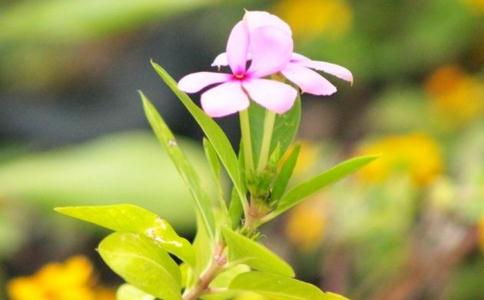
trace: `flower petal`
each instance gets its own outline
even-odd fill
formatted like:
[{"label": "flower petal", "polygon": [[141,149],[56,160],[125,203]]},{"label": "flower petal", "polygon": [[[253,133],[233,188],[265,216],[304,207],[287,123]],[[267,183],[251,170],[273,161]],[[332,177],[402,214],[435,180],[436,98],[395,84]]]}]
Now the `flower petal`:
[{"label": "flower petal", "polygon": [[323,77],[316,72],[303,66],[296,63],[289,63],[286,67],[282,72],[283,75],[291,81],[300,87],[303,92],[315,95],[322,95],[326,96],[334,93],[337,91],[336,87]]},{"label": "flower petal", "polygon": [[343,67],[336,64],[320,61],[313,61],[305,62],[307,61],[303,62],[302,61],[302,65],[314,69],[325,72],[343,80],[353,83],[353,77],[352,73],[348,69]]},{"label": "flower petal", "polygon": [[291,36],[292,32],[290,26],[280,18],[274,15],[264,11],[246,11],[245,16],[244,14],[244,19],[247,23],[250,32],[258,28],[268,26],[272,26],[277,28],[285,32]]},{"label": "flower petal", "polygon": [[292,107],[297,96],[297,90],[286,84],[278,81],[266,79],[253,79],[242,83],[249,95],[250,98],[262,106],[277,113],[282,114],[288,111]]},{"label": "flower petal", "polygon": [[239,21],[232,30],[228,39],[226,50],[228,63],[233,73],[234,74],[238,74],[246,72],[246,61],[249,44],[249,34],[246,26],[243,21]]},{"label": "flower petal", "polygon": [[[219,68],[223,66],[228,66],[228,61],[226,52],[222,52],[224,53],[220,53],[214,60],[211,65],[213,67],[217,67]],[[253,58],[252,57],[250,53],[247,53],[247,55],[246,60],[249,61]]]},{"label": "flower petal", "polygon": [[268,26],[255,29],[250,35],[250,52],[252,56],[252,62],[249,71],[255,77],[264,77],[278,72],[286,66],[291,56],[293,49],[293,42],[292,37],[287,34],[283,31],[277,28]]},{"label": "flower petal", "polygon": [[178,83],[178,88],[183,91],[189,93],[195,93],[210,85],[227,81],[233,76],[229,74],[210,72],[198,72],[196,73],[189,74],[183,77]]},{"label": "flower petal", "polygon": [[307,57],[300,54],[293,52],[291,58],[291,62],[308,62],[313,61]]},{"label": "flower petal", "polygon": [[219,68],[223,66],[227,66],[228,64],[228,60],[226,52],[222,52],[224,53],[220,53],[214,60],[211,65],[213,67],[219,67]]},{"label": "flower petal", "polygon": [[201,104],[204,111],[211,117],[221,117],[232,114],[245,109],[249,106],[250,102],[247,95],[246,95],[241,86],[240,82],[233,81],[225,83],[211,89],[202,94],[201,99]]}]

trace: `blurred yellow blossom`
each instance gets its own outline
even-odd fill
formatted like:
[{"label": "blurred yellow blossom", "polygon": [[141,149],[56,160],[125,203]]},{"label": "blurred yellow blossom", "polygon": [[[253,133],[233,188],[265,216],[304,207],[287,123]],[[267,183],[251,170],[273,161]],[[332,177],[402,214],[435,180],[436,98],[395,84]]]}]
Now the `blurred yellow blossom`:
[{"label": "blurred yellow blossom", "polygon": [[437,142],[427,135],[422,133],[412,133],[404,135],[394,135],[385,137],[368,144],[363,145],[358,152],[361,154],[380,154],[381,158],[363,168],[358,174],[358,178],[364,182],[380,182],[397,173],[403,173],[408,174],[414,183],[421,186],[429,184],[442,173],[443,165],[443,159]]},{"label": "blurred yellow blossom", "polygon": [[284,0],[278,3],[274,9],[278,15],[289,23],[292,28],[293,32],[296,37],[300,37],[313,36],[321,34],[326,34],[330,36],[339,36],[347,32],[351,27],[353,15],[350,5],[344,0],[306,0],[302,1]]},{"label": "blurred yellow blossom", "polygon": [[11,300],[114,300],[114,291],[108,289],[95,287],[93,276],[93,266],[87,258],[81,256],[77,256],[68,259],[63,263],[50,263],[44,266],[32,276],[25,277],[21,277],[11,280],[7,285],[7,292]]},{"label": "blurred yellow blossom", "polygon": [[322,241],[326,224],[326,218],[324,204],[320,199],[315,198],[315,199],[303,202],[292,210],[290,212],[288,216],[285,228],[285,232],[290,242],[303,251],[310,251],[317,247]]},{"label": "blurred yellow blossom", "polygon": [[473,10],[473,12],[480,13],[480,14],[484,13],[484,0],[464,0]]},{"label": "blurred yellow blossom", "polygon": [[97,300],[115,300],[116,296],[115,290],[111,288],[101,287],[99,287],[94,289],[94,295],[95,295],[94,299]]},{"label": "blurred yellow blossom", "polygon": [[445,119],[445,123],[449,124],[453,127],[463,125],[470,121],[477,119],[484,113],[484,81],[465,73],[462,69],[454,65],[448,65],[438,69],[428,78],[425,86],[426,90],[430,97],[432,106],[438,115]]},{"label": "blurred yellow blossom", "polygon": [[[300,143],[301,146],[299,155],[294,171],[294,176],[298,176],[302,175],[313,167],[320,160],[321,150],[320,146],[308,140],[301,140]],[[292,149],[286,153],[291,153]]]}]

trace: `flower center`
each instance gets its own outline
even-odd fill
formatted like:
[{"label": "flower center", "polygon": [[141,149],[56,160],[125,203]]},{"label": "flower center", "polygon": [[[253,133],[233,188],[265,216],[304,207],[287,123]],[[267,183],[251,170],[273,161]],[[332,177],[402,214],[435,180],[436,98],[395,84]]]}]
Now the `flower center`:
[{"label": "flower center", "polygon": [[234,78],[239,80],[244,79],[245,75],[244,73],[238,73],[240,74],[236,74],[235,73]]}]

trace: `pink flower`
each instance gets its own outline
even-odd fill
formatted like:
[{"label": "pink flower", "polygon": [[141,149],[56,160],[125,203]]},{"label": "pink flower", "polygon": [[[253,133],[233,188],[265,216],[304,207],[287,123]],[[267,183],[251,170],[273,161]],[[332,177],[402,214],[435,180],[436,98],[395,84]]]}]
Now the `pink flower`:
[{"label": "pink flower", "polygon": [[[293,49],[292,37],[279,28],[272,26],[260,26],[252,30],[245,19],[237,23],[232,30],[227,43],[225,58],[227,64],[233,73],[229,74],[210,72],[201,72],[189,74],[181,79],[178,84],[179,88],[188,93],[195,93],[211,85],[220,84],[202,93],[201,104],[205,112],[212,117],[222,117],[246,109],[250,103],[249,98],[266,108],[280,114],[284,113],[291,108],[297,96],[297,90],[286,84],[278,81],[262,78],[279,72],[286,67],[291,57]],[[247,68],[248,52],[252,61],[249,68]]]},{"label": "pink flower", "polygon": [[[280,72],[289,80],[300,87],[301,91],[307,93],[315,95],[323,95],[325,96],[333,94],[337,91],[336,87],[326,79],[313,70],[321,71],[332,75],[341,79],[353,83],[353,78],[352,73],[347,69],[338,65],[321,61],[314,61],[300,54],[293,53],[289,62]],[[248,23],[247,27],[253,31],[248,32],[252,34],[257,28],[270,26],[279,29],[288,35],[292,35],[290,27],[283,21],[279,18],[266,12],[256,11],[247,11],[244,17],[244,21]],[[228,65],[226,53],[221,53],[215,59],[211,66],[224,66]],[[247,58],[251,59],[251,53],[250,51]]]}]

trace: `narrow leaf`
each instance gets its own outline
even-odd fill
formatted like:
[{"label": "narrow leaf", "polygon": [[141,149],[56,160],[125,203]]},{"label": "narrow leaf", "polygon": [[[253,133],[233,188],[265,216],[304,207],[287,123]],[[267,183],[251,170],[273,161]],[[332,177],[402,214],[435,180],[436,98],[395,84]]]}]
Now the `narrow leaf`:
[{"label": "narrow leaf", "polygon": [[54,209],[62,214],[88,222],[116,231],[139,233],[156,241],[158,245],[167,251],[177,256],[188,264],[194,264],[194,253],[191,245],[189,241],[179,236],[169,223],[152,212],[140,207],[129,204],[120,204],[116,205],[92,206],[62,207]]},{"label": "narrow leaf", "polygon": [[208,195],[202,188],[200,183],[200,179],[193,167],[179,147],[173,134],[169,128],[150,101],[146,98],[144,94],[140,92],[145,112],[150,124],[158,139],[172,160],[181,176],[186,183],[195,201],[195,206],[203,221],[207,227],[209,234],[212,238],[215,234],[215,223],[211,201]]},{"label": "narrow leaf", "polygon": [[178,89],[176,81],[159,65],[152,61],[151,64],[155,70],[167,85],[175,94],[197,122],[211,143],[214,149],[219,157],[235,187],[243,207],[247,207],[247,201],[245,196],[238,164],[237,157],[230,142],[225,134],[215,121],[211,118],[193,102],[187,94]]},{"label": "narrow leaf", "polygon": [[222,181],[220,163],[216,153],[211,144],[205,137],[203,143],[205,154],[211,168],[213,180],[217,190],[217,198],[219,206],[222,212],[225,219],[229,219],[227,206],[224,199],[224,194],[222,185]]},{"label": "narrow leaf", "polygon": [[122,233],[118,232],[110,235],[101,242],[98,248],[99,253],[108,266],[128,283],[143,291],[162,299],[171,300],[181,300],[180,292],[181,288],[181,275],[178,266],[168,254],[157,246],[153,241],[141,235],[132,233]]},{"label": "narrow leaf", "polygon": [[193,244],[196,260],[193,276],[188,282],[188,286],[196,282],[198,276],[205,270],[209,263],[213,253],[213,244],[210,239],[208,235],[207,230],[202,222],[198,220],[201,219],[197,217],[198,221],[197,232]]},{"label": "narrow leaf", "polygon": [[213,147],[209,141],[205,138],[203,140],[203,144],[206,157],[211,167],[211,169],[216,180],[220,182],[221,174],[221,170],[219,161],[215,151]]},{"label": "narrow leaf", "polygon": [[296,205],[302,201],[307,197],[319,191],[323,188],[355,172],[377,158],[379,156],[361,156],[347,160],[337,165],[317,176],[295,187],[287,193],[280,199],[279,204],[275,211],[268,215],[264,220],[266,222]]},{"label": "narrow leaf", "polygon": [[243,208],[239,199],[237,192],[233,188],[231,195],[231,199],[229,207],[229,214],[231,222],[232,228],[238,228],[240,224],[241,220],[241,217],[243,213]]},{"label": "narrow leaf", "polygon": [[298,159],[300,151],[301,145],[297,144],[291,152],[287,159],[283,164],[275,180],[274,181],[272,195],[272,199],[276,201],[280,199],[285,191],[292,175]]},{"label": "narrow leaf", "polygon": [[235,232],[225,227],[222,232],[229,250],[229,257],[231,261],[240,260],[245,264],[257,270],[278,274],[290,277],[294,277],[294,272],[290,265],[270,250],[259,243]]},{"label": "narrow leaf", "polygon": [[[230,201],[229,206],[229,213],[232,225],[234,229],[239,227],[242,215],[244,211],[242,206],[242,202],[239,199],[238,193],[235,188],[232,188]],[[241,174],[241,183],[242,181],[244,191],[246,191],[246,185],[245,187],[246,178],[245,169],[244,164],[245,166],[244,148],[243,150],[244,145],[242,141],[240,143],[238,159],[239,167],[241,171],[240,176]]]},{"label": "narrow leaf", "polygon": [[254,292],[270,299],[287,300],[327,300],[331,299],[330,297],[314,285],[291,278],[275,274],[263,272],[247,272],[239,275],[230,283],[230,290],[236,290],[241,291]]},{"label": "narrow leaf", "polygon": [[280,144],[281,150],[281,155],[283,155],[294,140],[297,134],[299,127],[301,116],[301,100],[299,95],[290,111],[282,115],[278,115],[275,122],[273,136],[271,144],[271,151],[275,149],[278,143]]}]

